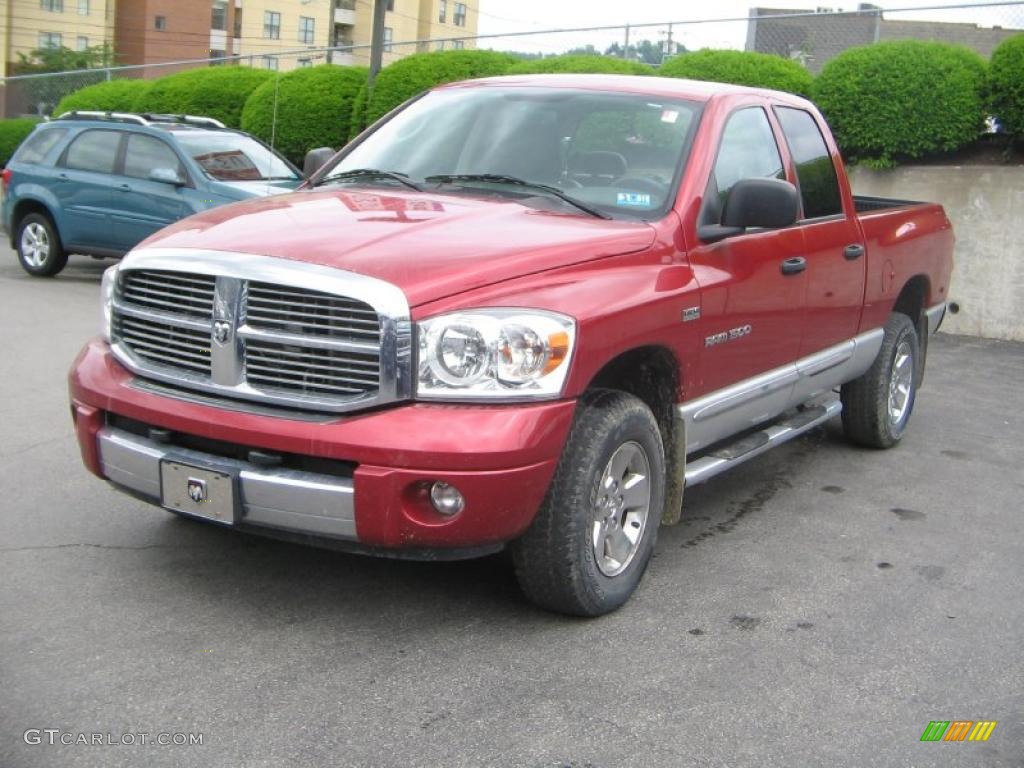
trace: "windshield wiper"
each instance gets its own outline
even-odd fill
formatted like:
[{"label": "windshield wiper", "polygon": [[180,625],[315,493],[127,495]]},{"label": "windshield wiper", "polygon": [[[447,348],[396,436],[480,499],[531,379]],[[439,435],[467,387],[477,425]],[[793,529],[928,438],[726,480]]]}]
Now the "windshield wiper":
[{"label": "windshield wiper", "polygon": [[416,191],[422,191],[421,187],[408,179],[408,175],[400,172],[366,168],[359,168],[332,174],[320,179],[315,186],[330,182],[363,179],[372,180],[372,179],[396,181],[401,184]]},{"label": "windshield wiper", "polygon": [[577,200],[556,187],[540,183],[532,182],[509,175],[484,173],[486,174],[449,174],[433,175],[425,177],[424,181],[431,183],[441,183],[478,182],[513,185],[536,190],[557,198],[592,216],[602,219],[610,219],[610,216]]}]

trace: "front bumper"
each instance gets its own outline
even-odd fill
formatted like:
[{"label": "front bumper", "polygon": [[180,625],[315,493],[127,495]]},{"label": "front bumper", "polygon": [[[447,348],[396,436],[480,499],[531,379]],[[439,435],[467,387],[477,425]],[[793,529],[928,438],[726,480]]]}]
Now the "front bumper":
[{"label": "front bumper", "polygon": [[[84,463],[91,471],[139,497],[160,504],[160,461],[171,459],[232,474],[239,490],[238,527],[355,543],[365,547],[412,551],[480,548],[511,540],[526,530],[543,500],[569,430],[575,408],[575,401],[509,406],[450,405],[411,403],[383,410],[320,421],[240,411],[158,394],[139,387],[131,374],[114,360],[107,345],[98,340],[89,343],[76,359],[70,374],[71,407]],[[455,485],[465,496],[465,510],[449,519],[438,514],[429,502],[428,489],[435,480]],[[245,459],[247,449],[326,461],[331,472],[264,466]],[[158,437],[119,427],[124,419],[160,430]],[[239,449],[234,456],[193,447],[197,441]]]}]

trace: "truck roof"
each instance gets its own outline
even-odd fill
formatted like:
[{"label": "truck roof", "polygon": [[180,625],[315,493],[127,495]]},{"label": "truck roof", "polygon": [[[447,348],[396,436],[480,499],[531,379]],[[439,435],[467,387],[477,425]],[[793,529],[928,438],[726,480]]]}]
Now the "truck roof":
[{"label": "truck roof", "polygon": [[572,88],[629,93],[639,93],[690,100],[704,103],[721,96],[753,94],[760,95],[805,106],[810,104],[804,99],[791,93],[723,83],[652,76],[596,74],[533,74],[529,75],[509,75],[469,80],[441,85],[437,89],[486,87],[493,86],[534,86],[554,88]]}]

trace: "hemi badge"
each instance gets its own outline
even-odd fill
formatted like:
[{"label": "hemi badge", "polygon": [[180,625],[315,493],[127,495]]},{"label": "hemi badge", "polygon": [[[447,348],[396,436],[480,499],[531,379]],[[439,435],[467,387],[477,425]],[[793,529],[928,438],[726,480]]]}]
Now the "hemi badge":
[{"label": "hemi badge", "polygon": [[683,310],[682,317],[682,322],[687,322],[699,319],[701,314],[701,310],[700,307],[692,307]]}]

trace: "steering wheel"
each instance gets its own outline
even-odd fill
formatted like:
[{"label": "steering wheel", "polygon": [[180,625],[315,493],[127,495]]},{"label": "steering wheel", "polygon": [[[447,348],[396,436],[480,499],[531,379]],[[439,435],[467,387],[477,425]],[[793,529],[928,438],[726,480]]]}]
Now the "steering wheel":
[{"label": "steering wheel", "polygon": [[617,179],[613,182],[614,186],[624,188],[632,191],[645,192],[659,196],[664,195],[666,189],[665,185],[652,179],[635,176],[624,176]]}]

